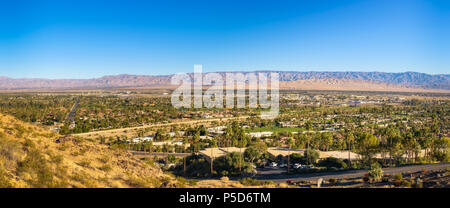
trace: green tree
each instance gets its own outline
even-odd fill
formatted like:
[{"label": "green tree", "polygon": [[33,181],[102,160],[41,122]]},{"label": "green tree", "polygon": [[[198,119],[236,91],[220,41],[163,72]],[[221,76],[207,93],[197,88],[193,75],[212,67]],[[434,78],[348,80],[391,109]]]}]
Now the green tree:
[{"label": "green tree", "polygon": [[357,150],[360,155],[361,155],[363,163],[366,164],[370,164],[371,161],[375,154],[378,152],[379,148],[378,149],[379,145],[380,142],[377,137],[372,134],[363,131],[356,141]]},{"label": "green tree", "polygon": [[320,157],[320,153],[319,152],[314,150],[309,149],[304,152],[304,157],[308,165],[309,164],[315,164],[319,158]]},{"label": "green tree", "polygon": [[255,143],[251,143],[244,153],[244,158],[251,163],[252,163],[257,159],[258,159],[264,155],[266,152],[267,154],[267,145],[263,142],[253,142]]}]

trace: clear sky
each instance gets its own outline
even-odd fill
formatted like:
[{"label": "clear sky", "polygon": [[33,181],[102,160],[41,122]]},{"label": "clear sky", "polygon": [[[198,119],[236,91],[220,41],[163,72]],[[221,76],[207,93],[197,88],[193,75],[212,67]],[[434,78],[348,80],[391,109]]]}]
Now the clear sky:
[{"label": "clear sky", "polygon": [[272,70],[307,71],[374,71],[395,72],[414,71],[435,74],[448,74],[450,70],[450,1],[424,0],[347,0],[243,1],[222,0],[188,1],[139,1],[135,0],[121,1],[82,0],[28,1],[2,1],[0,8],[0,75],[16,78],[89,78],[120,74],[170,74],[180,72],[193,72],[193,64],[203,64],[204,71],[239,71]]}]

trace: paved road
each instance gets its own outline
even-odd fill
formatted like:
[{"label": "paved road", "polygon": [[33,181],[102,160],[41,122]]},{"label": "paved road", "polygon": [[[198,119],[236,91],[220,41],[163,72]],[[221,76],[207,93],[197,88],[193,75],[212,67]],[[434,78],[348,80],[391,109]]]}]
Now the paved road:
[{"label": "paved road", "polygon": [[78,96],[75,103],[72,108],[71,110],[68,114],[66,118],[66,121],[64,122],[68,123],[72,123],[75,119],[76,110],[78,106],[80,98],[80,96]]},{"label": "paved road", "polygon": [[[317,173],[303,174],[289,175],[285,175],[286,169],[272,168],[266,168],[263,170],[258,170],[258,174],[254,178],[261,180],[271,180],[275,182],[285,182],[288,180],[297,181],[301,180],[312,181],[322,178],[325,180],[332,178],[340,179],[343,178],[359,178],[363,177],[367,170],[352,170],[335,172]],[[434,164],[415,165],[399,167],[395,167],[383,168],[384,174],[391,174],[402,173],[417,172],[423,170],[423,169],[435,171],[436,170],[440,170],[450,168],[450,163],[438,163]]]}]

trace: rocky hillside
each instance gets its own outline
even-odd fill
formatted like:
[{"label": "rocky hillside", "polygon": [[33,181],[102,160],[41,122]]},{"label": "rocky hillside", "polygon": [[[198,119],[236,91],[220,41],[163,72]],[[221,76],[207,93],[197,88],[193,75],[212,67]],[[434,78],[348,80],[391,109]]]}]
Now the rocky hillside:
[{"label": "rocky hillside", "polygon": [[[288,82],[302,80],[338,80],[365,81],[373,83],[380,83],[388,85],[394,85],[398,87],[414,88],[433,89],[450,90],[450,74],[435,75],[413,72],[396,73],[374,72],[284,72],[279,72],[281,82]],[[100,78],[90,79],[13,79],[5,77],[0,77],[0,89],[47,89],[102,88],[130,87],[155,86],[165,87],[170,85],[170,76],[125,75],[119,75],[115,76],[105,76]],[[331,88],[335,87],[339,88],[339,86],[332,86]]]},{"label": "rocky hillside", "polygon": [[10,116],[0,114],[0,187],[123,187],[176,187],[180,184],[175,178],[163,173],[160,168],[152,164],[148,164],[135,158],[130,154],[122,150],[114,149],[86,140],[61,136],[34,125],[24,123]]},{"label": "rocky hillside", "polygon": [[0,77],[0,89],[80,89],[87,88],[91,89],[96,88],[104,88],[127,87],[152,86],[164,86],[170,84],[170,76],[155,76],[133,75],[119,75],[115,76],[105,76],[100,78],[90,79],[13,79],[5,77]]}]

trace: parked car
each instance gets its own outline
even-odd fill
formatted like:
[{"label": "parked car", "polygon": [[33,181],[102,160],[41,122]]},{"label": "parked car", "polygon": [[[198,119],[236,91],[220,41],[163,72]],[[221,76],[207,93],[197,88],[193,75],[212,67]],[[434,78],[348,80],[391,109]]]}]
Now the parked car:
[{"label": "parked car", "polygon": [[281,163],[283,164],[279,164],[279,167],[282,168],[287,168],[287,164]]},{"label": "parked car", "polygon": [[278,164],[274,162],[272,162],[268,165],[271,167],[277,167]]}]

